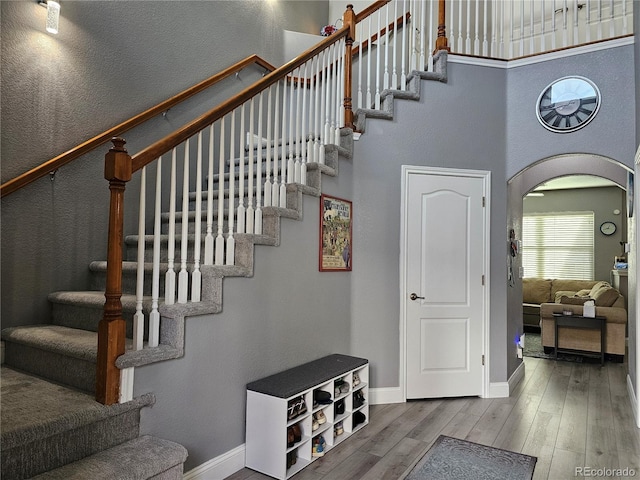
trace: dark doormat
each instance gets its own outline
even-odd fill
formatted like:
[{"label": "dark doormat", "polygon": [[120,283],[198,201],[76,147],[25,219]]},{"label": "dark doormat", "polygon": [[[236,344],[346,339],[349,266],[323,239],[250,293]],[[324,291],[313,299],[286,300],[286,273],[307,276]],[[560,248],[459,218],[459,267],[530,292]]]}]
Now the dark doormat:
[{"label": "dark doormat", "polygon": [[[525,345],[523,351],[523,356],[547,359],[555,359],[553,352],[549,353],[545,353],[541,341],[541,336],[539,333],[527,332],[525,335]],[[559,352],[557,360],[561,361],[581,363],[600,363],[600,359],[593,356],[563,352]]]},{"label": "dark doormat", "polygon": [[531,456],[487,446],[446,436],[440,435],[435,442],[403,480],[531,480],[537,459],[536,457]]}]

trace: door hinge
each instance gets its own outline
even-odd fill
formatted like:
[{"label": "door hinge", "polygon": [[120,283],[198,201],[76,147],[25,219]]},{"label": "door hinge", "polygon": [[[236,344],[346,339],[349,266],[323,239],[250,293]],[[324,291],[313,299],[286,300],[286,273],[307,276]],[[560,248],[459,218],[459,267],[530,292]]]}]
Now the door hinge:
[{"label": "door hinge", "polygon": [[485,276],[483,273],[482,278],[482,286],[486,285],[485,284]]},{"label": "door hinge", "polygon": [[482,207],[485,207],[486,205],[486,197],[483,196],[482,199]]},{"label": "door hinge", "polygon": [[484,367],[485,363],[485,356],[483,353],[482,358],[482,364]]}]

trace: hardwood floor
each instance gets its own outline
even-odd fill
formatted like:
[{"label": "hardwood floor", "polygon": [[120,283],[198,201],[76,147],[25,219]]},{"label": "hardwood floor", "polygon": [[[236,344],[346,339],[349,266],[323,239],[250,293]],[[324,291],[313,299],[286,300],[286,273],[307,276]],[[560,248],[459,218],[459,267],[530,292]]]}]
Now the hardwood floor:
[{"label": "hardwood floor", "polygon": [[[603,368],[598,364],[561,362],[525,357],[525,376],[510,397],[497,399],[464,398],[412,401],[402,404],[370,406],[370,424],[295,476],[294,480],[392,480],[401,477],[423,454],[440,434],[446,435],[500,448],[532,455],[538,458],[533,479],[561,480],[585,477],[576,473],[576,467],[619,469],[635,469],[635,478],[640,477],[640,429],[636,428],[626,386],[627,364],[607,362]],[[230,476],[226,480],[255,480],[272,478],[246,468]],[[634,478],[621,476],[598,476],[590,471],[592,478]]]}]

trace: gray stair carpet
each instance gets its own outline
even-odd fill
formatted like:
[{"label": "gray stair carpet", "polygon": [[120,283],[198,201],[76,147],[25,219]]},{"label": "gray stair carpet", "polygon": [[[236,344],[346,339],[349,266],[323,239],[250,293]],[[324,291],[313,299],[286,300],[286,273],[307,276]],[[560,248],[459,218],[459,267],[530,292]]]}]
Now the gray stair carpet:
[{"label": "gray stair carpet", "polygon": [[[95,401],[91,395],[3,366],[0,375],[2,406],[0,413],[2,426],[1,441],[2,452],[1,465],[1,476],[4,480],[29,478],[47,472],[51,475],[42,478],[140,479],[155,478],[166,479],[181,478],[174,472],[179,470],[181,476],[186,450],[177,444],[149,437],[139,437],[140,409],[153,404],[155,400],[153,394],[146,394],[127,403],[105,406]],[[123,467],[128,473],[121,476],[111,473]],[[105,465],[114,462],[109,468]]]}]

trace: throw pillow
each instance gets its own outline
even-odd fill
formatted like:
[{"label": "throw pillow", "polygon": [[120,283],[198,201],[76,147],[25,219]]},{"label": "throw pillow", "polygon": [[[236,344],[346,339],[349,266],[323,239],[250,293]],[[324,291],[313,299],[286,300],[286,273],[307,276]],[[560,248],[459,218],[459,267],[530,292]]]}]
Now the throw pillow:
[{"label": "throw pillow", "polygon": [[572,291],[560,290],[562,291],[557,291],[555,294],[555,300],[554,298],[555,303],[562,303],[561,300],[562,297],[572,297],[576,295],[576,291]]},{"label": "throw pillow", "polygon": [[577,297],[584,297],[589,296],[591,289],[582,289],[584,290],[580,290],[574,295]]},{"label": "throw pillow", "polygon": [[611,287],[599,289],[592,298],[595,300],[595,306],[610,307],[615,303],[619,296],[619,291]]},{"label": "throw pillow", "polygon": [[523,302],[526,303],[538,304],[548,302],[550,301],[551,291],[551,280],[532,278],[525,278],[523,281]]},{"label": "throw pillow", "polygon": [[563,304],[574,305],[583,305],[587,300],[591,300],[591,298],[589,297],[579,297],[569,296],[563,295],[561,298],[559,303]]}]

